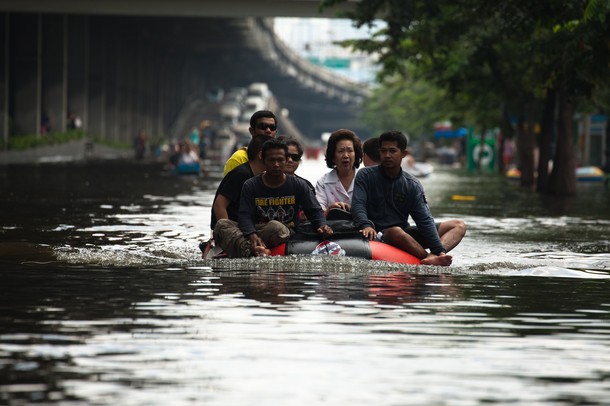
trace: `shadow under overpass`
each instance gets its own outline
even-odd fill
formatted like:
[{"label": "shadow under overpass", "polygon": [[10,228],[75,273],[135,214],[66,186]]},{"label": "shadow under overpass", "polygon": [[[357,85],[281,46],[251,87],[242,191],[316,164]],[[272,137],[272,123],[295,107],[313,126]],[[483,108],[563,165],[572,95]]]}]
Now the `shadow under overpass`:
[{"label": "shadow under overpass", "polygon": [[350,128],[365,139],[369,134],[359,121],[360,105],[329,96],[320,87],[314,88],[269,60],[269,42],[262,37],[256,18],[195,18],[3,13],[0,17],[0,37],[5,46],[7,59],[0,69],[0,87],[7,90],[0,103],[0,108],[10,119],[11,127],[5,119],[0,128],[4,136],[40,132],[40,123],[48,119],[56,131],[66,130],[68,112],[74,112],[82,117],[83,129],[106,140],[130,142],[139,128],[147,128],[152,137],[167,135],[185,104],[205,96],[206,90],[215,87],[247,86],[250,82],[267,82],[281,106],[289,111],[291,119],[305,137],[318,140],[321,133],[340,128]]}]

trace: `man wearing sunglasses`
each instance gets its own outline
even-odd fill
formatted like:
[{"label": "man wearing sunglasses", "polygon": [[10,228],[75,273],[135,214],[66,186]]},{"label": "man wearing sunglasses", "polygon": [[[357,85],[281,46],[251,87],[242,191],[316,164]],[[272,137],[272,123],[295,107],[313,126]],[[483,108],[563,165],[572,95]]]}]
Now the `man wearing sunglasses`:
[{"label": "man wearing sunglasses", "polygon": [[[273,112],[266,110],[258,110],[251,117],[249,131],[252,136],[259,134],[269,135],[274,138],[277,134],[277,119]],[[241,148],[234,153],[225,164],[223,172],[224,176],[234,169],[238,166],[248,161],[247,152],[247,148]]]},{"label": "man wearing sunglasses", "polygon": [[[355,224],[365,238],[370,240],[377,239],[401,249],[421,259],[422,265],[450,266],[453,258],[446,254],[460,242],[466,231],[466,224],[460,220],[450,220],[436,224],[430,212],[421,183],[413,176],[402,170],[401,162],[407,155],[407,138],[401,131],[389,131],[380,135],[379,140],[380,165],[364,168],[356,174],[352,203],[352,213]],[[411,227],[408,220],[409,214],[416,225]]]}]

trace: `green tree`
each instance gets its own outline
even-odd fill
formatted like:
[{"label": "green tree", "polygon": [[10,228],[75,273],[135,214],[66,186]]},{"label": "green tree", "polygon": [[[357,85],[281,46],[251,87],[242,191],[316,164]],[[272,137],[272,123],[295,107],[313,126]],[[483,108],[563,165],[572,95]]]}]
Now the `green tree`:
[{"label": "green tree", "polygon": [[371,97],[365,101],[363,108],[363,120],[377,133],[392,129],[398,129],[408,133],[413,141],[431,133],[435,122],[446,119],[450,116],[450,107],[446,102],[444,92],[424,80],[411,79],[407,81],[401,76],[394,75],[383,80],[380,86],[374,89]]},{"label": "green tree", "polygon": [[[379,52],[383,75],[404,73],[405,66],[415,65],[417,74],[445,90],[449,97],[469,101],[470,113],[483,128],[494,122],[504,128],[510,128],[505,121],[510,116],[519,117],[517,132],[523,176],[521,182],[533,183],[533,155],[534,137],[531,123],[545,112],[557,128],[554,169],[547,186],[538,189],[558,194],[574,194],[576,190],[574,150],[571,121],[576,103],[589,99],[596,86],[608,86],[608,32],[607,21],[610,0],[591,0],[587,3],[564,0],[545,0],[533,3],[525,0],[511,0],[503,2],[490,2],[482,0],[362,0],[346,15],[358,26],[370,24],[377,18],[384,19],[388,26],[372,38],[350,44],[357,49]],[[558,116],[549,115],[548,105],[554,103],[556,94]],[[321,7],[330,7],[345,0],[324,0]],[[548,143],[552,137],[543,134],[542,139]],[[543,145],[544,151],[550,150],[549,145]],[[547,123],[545,131],[553,127]]]}]

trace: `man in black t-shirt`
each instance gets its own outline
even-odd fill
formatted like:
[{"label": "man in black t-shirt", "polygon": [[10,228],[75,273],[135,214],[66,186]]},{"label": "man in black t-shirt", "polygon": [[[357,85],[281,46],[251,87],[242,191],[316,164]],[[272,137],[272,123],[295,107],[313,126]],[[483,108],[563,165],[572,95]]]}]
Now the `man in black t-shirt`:
[{"label": "man in black t-shirt", "polygon": [[[248,162],[238,166],[224,177],[219,186],[216,193],[213,204],[210,225],[213,230],[213,235],[216,242],[229,239],[238,230],[237,223],[241,191],[243,185],[246,180],[262,172],[265,167],[261,157],[261,153],[262,143],[273,138],[269,135],[264,134],[254,135],[249,144],[248,152]],[[233,249],[229,249],[228,254],[234,254]],[[235,247],[240,251],[239,247]]]},{"label": "man in black t-shirt", "polygon": [[326,238],[333,233],[332,229],[328,226],[322,209],[317,201],[313,192],[305,181],[295,176],[286,175],[284,171],[287,153],[287,145],[277,140],[269,140],[263,144],[261,155],[265,165],[265,172],[246,181],[242,189],[238,221],[242,239],[249,241],[251,248],[250,255],[263,256],[270,254],[270,249],[287,241],[294,232],[294,228],[299,224],[299,213],[302,208],[313,229]]}]

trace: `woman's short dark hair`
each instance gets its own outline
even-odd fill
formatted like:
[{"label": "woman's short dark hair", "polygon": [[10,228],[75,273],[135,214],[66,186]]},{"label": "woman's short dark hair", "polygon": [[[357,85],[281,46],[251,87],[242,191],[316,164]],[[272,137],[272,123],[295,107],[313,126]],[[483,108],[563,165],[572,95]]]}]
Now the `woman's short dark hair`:
[{"label": "woman's short dark hair", "polygon": [[386,141],[389,142],[396,142],[399,149],[403,152],[407,147],[408,143],[408,139],[407,135],[400,131],[394,130],[382,133],[379,137],[379,145],[381,146],[382,142]]},{"label": "woman's short dark hair", "polygon": [[278,140],[283,142],[288,146],[295,146],[297,150],[299,155],[303,156],[303,149],[301,145],[298,141],[293,138],[292,138],[285,136],[281,136],[276,138]]},{"label": "woman's short dark hair", "polygon": [[284,151],[285,155],[285,157],[288,153],[288,149],[287,145],[283,142],[276,139],[271,139],[267,141],[262,145],[262,159],[264,160],[266,156],[268,150],[276,149],[280,149]]},{"label": "woman's short dark hair", "polygon": [[345,129],[340,129],[335,131],[330,135],[325,154],[325,159],[327,167],[331,169],[335,167],[334,157],[335,155],[337,143],[342,140],[349,140],[353,143],[355,154],[354,168],[358,168],[362,161],[362,144],[360,140],[353,131]]}]

